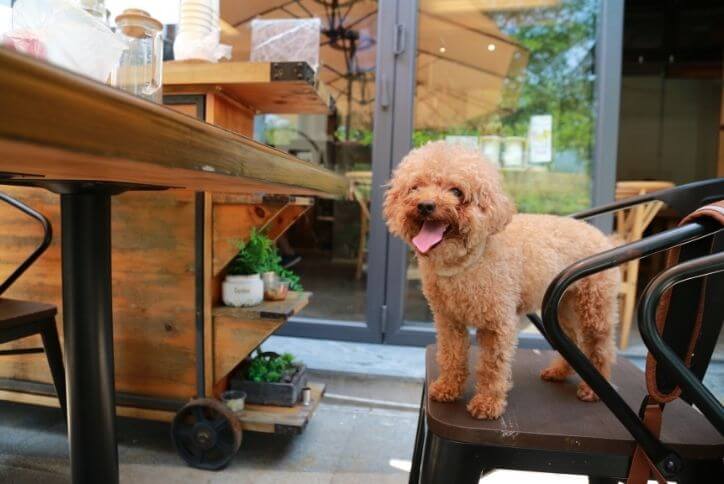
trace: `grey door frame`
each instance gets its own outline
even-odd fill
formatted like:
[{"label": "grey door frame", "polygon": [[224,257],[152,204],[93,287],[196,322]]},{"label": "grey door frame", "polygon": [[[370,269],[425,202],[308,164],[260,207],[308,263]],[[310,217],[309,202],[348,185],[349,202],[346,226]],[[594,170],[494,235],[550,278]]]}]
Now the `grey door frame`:
[{"label": "grey door frame", "polygon": [[[594,206],[614,200],[618,135],[624,0],[599,0],[600,9],[597,21],[595,67],[596,71],[595,92],[596,117],[592,198]],[[418,1],[401,1],[398,7],[398,29],[406,36],[405,51],[395,59],[396,66],[394,105],[395,118],[390,173],[411,148],[415,88]],[[387,272],[385,298],[382,306],[386,317],[381,327],[383,343],[422,346],[434,342],[434,328],[425,326],[406,324],[404,318],[407,260],[407,249],[402,241],[387,234]],[[519,347],[545,347],[545,342],[539,334],[521,336]],[[594,221],[603,229],[610,229],[610,218]]]},{"label": "grey door frame", "polygon": [[370,232],[368,244],[366,296],[366,321],[360,322],[298,317],[292,319],[275,334],[286,336],[307,337],[375,343],[382,342],[386,318],[386,288],[389,269],[386,255],[389,238],[381,213],[383,196],[382,188],[388,179],[392,168],[393,152],[393,139],[400,128],[396,123],[396,72],[398,64],[396,59],[404,42],[397,27],[400,4],[408,0],[378,0],[375,86],[376,90],[375,102],[372,159],[372,187]]}]

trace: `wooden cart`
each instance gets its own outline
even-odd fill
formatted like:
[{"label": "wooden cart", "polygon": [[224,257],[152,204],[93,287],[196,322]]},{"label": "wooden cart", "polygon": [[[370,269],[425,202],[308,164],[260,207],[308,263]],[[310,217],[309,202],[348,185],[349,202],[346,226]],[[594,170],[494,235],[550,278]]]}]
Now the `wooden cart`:
[{"label": "wooden cart", "polygon": [[[317,408],[325,386],[312,383],[312,404],[285,408],[249,404],[241,414],[235,415],[218,401],[232,372],[257,346],[307,304],[309,293],[292,293],[284,302],[266,302],[254,308],[230,308],[221,306],[220,288],[226,269],[236,252],[234,241],[247,237],[253,228],[262,229],[275,240],[312,206],[315,195],[338,197],[346,195],[346,180],[330,172],[317,168],[313,188],[294,178],[301,172],[309,176],[307,164],[231,133],[208,139],[219,144],[243,141],[243,148],[267,167],[273,183],[265,184],[264,167],[238,166],[239,173],[255,169],[255,182],[234,193],[179,190],[125,193],[112,198],[112,248],[115,370],[117,414],[121,416],[173,422],[173,440],[180,455],[194,467],[217,469],[228,463],[240,446],[242,430],[290,433],[301,432]],[[240,74],[241,81],[232,79],[235,91],[201,77],[199,86],[174,84],[164,99],[176,109],[238,133],[250,134],[254,112],[273,109],[269,106],[255,108],[251,101],[266,90],[286,99],[282,111],[326,112],[328,100],[306,65],[291,66],[306,74],[289,81],[274,75],[274,64],[259,64],[252,70],[258,77],[266,68],[270,76],[252,79],[256,94],[243,100],[239,86],[250,79],[249,69],[237,63],[222,67]],[[55,238],[47,253],[13,286],[6,296],[61,305],[59,196],[39,188],[11,187],[2,189],[48,216],[55,230]],[[58,406],[42,354],[0,358],[0,399],[49,406]],[[0,274],[23,258],[39,236],[36,227],[8,208],[0,207]],[[57,99],[57,107],[39,101],[36,109],[47,109],[49,119],[61,108],[65,116],[83,118],[88,109],[101,108],[81,97]],[[39,341],[27,340],[0,346],[5,349],[37,346]],[[132,103],[118,108],[131,124],[136,114]],[[27,128],[0,123],[0,139],[7,131]],[[294,108],[291,103],[295,96],[305,101]],[[168,117],[171,124],[180,120],[177,115]],[[83,144],[68,137],[68,144]],[[170,79],[177,67],[169,67]],[[166,122],[160,110],[158,122]],[[12,160],[3,162],[13,169]]]}]

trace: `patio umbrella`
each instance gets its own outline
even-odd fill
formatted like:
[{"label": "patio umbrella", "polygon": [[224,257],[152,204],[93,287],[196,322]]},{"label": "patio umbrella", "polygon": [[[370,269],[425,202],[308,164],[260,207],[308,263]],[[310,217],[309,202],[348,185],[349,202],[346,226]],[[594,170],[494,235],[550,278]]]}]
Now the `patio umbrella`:
[{"label": "patio umbrella", "polygon": [[[508,10],[554,5],[560,0],[453,0],[445,1],[421,0],[419,16],[420,28],[417,51],[416,128],[436,128],[453,126],[513,105],[529,54],[523,47],[501,32],[489,14],[497,10]],[[245,0],[221,2],[222,41],[232,45],[234,59],[249,60],[251,44],[250,24],[252,19],[299,18],[319,17],[322,21],[319,76],[334,95],[338,111],[345,120],[348,134],[350,127],[371,128],[376,84],[374,74],[376,52],[377,1],[373,0]]]}]

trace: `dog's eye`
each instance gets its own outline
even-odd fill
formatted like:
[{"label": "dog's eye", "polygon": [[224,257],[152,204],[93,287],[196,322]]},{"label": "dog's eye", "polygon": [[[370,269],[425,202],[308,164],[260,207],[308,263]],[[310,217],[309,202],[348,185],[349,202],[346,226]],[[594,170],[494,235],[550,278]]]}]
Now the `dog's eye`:
[{"label": "dog's eye", "polygon": [[457,197],[457,198],[462,199],[464,195],[462,191],[458,188],[456,187],[454,187],[450,189],[450,192]]},{"label": "dog's eye", "polygon": [[412,192],[417,191],[418,187],[419,186],[414,185],[416,186],[412,186],[409,191]]}]

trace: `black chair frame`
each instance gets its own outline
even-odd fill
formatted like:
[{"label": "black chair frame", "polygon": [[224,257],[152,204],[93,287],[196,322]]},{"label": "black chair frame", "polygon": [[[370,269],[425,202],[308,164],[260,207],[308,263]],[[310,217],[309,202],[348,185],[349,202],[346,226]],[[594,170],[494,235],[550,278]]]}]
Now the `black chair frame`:
[{"label": "black chair frame", "polygon": [[[65,378],[62,353],[54,317],[37,320],[14,327],[3,329],[0,335],[0,344],[38,334],[42,337],[43,348],[27,348],[0,350],[0,356],[45,353],[56,388],[62,412],[66,417],[66,401]],[[52,240],[52,226],[49,221],[44,215],[18,200],[0,192],[0,200],[17,209],[37,221],[43,229],[43,238],[31,253],[0,285],[0,297],[48,248]]]},{"label": "black chair frame", "polygon": [[[543,300],[542,320],[535,314],[527,315],[548,341],[590,386],[639,444],[660,473],[667,479],[677,480],[687,466],[681,456],[666,446],[648,430],[637,413],[630,408],[612,386],[596,369],[576,345],[565,334],[558,319],[558,308],[565,291],[578,280],[629,261],[709,237],[721,237],[724,233],[720,226],[712,223],[693,222],[584,259],[567,268],[552,281]],[[721,406],[694,374],[683,365],[678,355],[671,350],[658,335],[653,318],[659,300],[664,291],[678,282],[719,272],[701,265],[718,260],[720,255],[714,254],[711,259],[706,257],[684,263],[660,274],[641,299],[639,325],[645,342],[657,360],[675,372],[676,382],[681,384],[690,399],[706,408],[705,416],[721,431],[719,424],[722,414]],[[684,215],[708,203],[724,199],[724,179],[716,179],[682,186],[625,200],[576,214],[575,218],[587,218],[653,200],[663,201],[678,213]],[[708,364],[706,360],[702,374]]]}]

